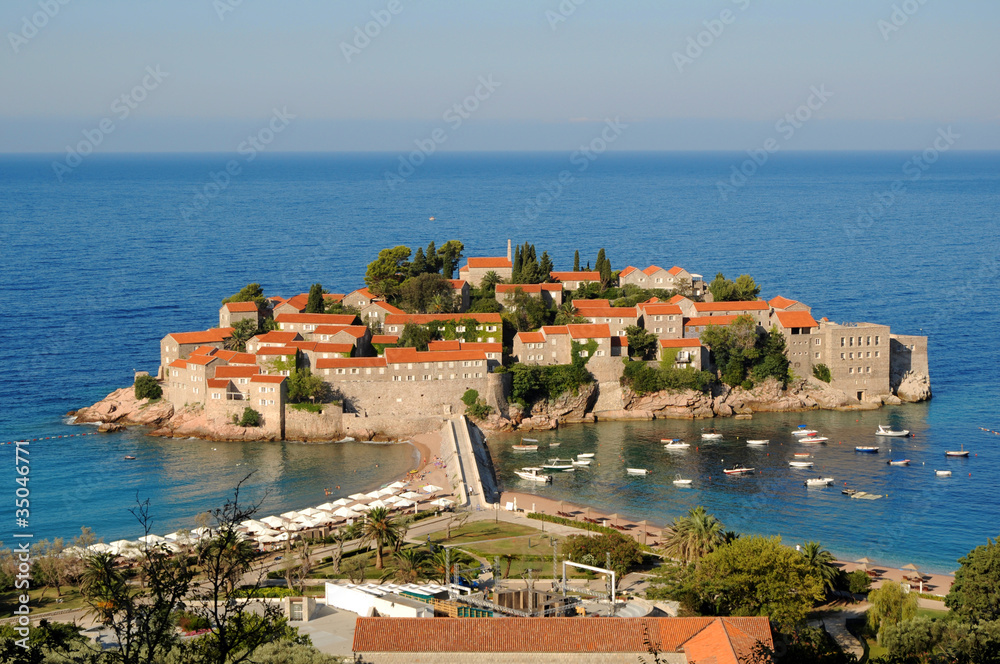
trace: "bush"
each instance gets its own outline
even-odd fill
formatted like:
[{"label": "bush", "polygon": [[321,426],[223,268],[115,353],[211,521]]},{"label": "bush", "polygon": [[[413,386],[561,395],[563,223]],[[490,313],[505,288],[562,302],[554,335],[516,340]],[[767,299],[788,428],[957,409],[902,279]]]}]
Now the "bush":
[{"label": "bush", "polygon": [[691,390],[706,391],[713,381],[712,373],[705,371],[697,371],[690,367],[679,369],[671,367],[654,368],[641,361],[627,362],[621,383],[640,395],[664,390],[671,391]]},{"label": "bush", "polygon": [[244,427],[256,427],[261,426],[263,419],[259,412],[248,406],[244,410],[238,425]]},{"label": "bush", "polygon": [[564,542],[563,552],[572,560],[579,560],[587,557],[600,561],[597,566],[601,566],[606,563],[607,554],[610,554],[610,566],[621,578],[643,562],[643,556],[640,546],[635,540],[616,531],[595,536],[571,535]]},{"label": "bush", "polygon": [[468,389],[461,398],[462,401],[466,406],[471,407],[475,404],[479,397],[478,391],[474,389]]},{"label": "bush", "polygon": [[136,378],[134,382],[134,391],[136,399],[158,399],[162,397],[162,388],[156,379],[148,375],[143,375]]},{"label": "bush", "polygon": [[184,632],[187,633],[210,628],[210,623],[207,618],[185,611],[178,611],[175,615],[178,627]]},{"label": "bush", "polygon": [[515,364],[509,368],[512,375],[512,400],[524,407],[541,400],[551,400],[566,392],[576,394],[581,386],[593,381],[593,377],[584,365],[577,364],[542,366]]},{"label": "bush", "polygon": [[829,384],[832,380],[831,371],[827,365],[821,363],[813,367],[813,376],[818,379]]},{"label": "bush", "polygon": [[871,580],[867,573],[859,569],[846,574],[847,578],[848,590],[853,594],[867,594],[871,586]]},{"label": "bush", "polygon": [[297,410],[320,414],[322,413],[324,404],[319,403],[303,402],[301,403],[294,403],[288,404],[288,406]]},{"label": "bush", "polygon": [[482,400],[480,399],[471,405],[468,406],[466,412],[475,419],[484,419],[492,413],[493,409]]}]

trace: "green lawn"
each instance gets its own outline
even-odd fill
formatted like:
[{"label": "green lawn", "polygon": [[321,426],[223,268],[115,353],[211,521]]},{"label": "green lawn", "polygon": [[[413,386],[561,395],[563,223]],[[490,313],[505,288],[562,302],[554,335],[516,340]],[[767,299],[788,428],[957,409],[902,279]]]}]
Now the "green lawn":
[{"label": "green lawn", "polygon": [[918,608],[916,612],[916,617],[924,617],[934,619],[946,619],[951,611],[943,610],[945,611],[939,610],[923,608]]},{"label": "green lawn", "polygon": [[479,521],[451,529],[451,539],[446,538],[447,531],[443,530],[430,534],[431,541],[436,544],[460,544],[485,540],[491,540],[532,535],[542,535],[541,530],[528,526],[503,522],[495,523],[487,521]]},{"label": "green lawn", "polygon": [[[76,609],[85,606],[83,599],[76,587],[63,586],[61,602],[57,602],[56,592],[51,588],[41,589],[32,589],[27,592],[30,598],[29,605],[33,615],[53,611],[67,609]],[[23,594],[23,589],[0,594],[0,618],[12,617],[19,595]]]}]

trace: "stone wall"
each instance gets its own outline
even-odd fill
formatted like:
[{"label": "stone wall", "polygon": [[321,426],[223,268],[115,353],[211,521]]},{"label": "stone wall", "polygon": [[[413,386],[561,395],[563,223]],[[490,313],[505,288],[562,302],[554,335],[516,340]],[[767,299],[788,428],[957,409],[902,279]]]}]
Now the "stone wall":
[{"label": "stone wall", "polygon": [[591,408],[596,415],[602,412],[617,411],[624,409],[625,403],[620,380],[624,371],[623,357],[595,357],[590,360],[587,365],[588,370],[593,374],[597,383],[597,400]]},{"label": "stone wall", "polygon": [[279,411],[280,403],[270,407],[261,407],[251,400],[215,400],[209,399],[206,403],[204,409],[204,416],[209,427],[218,428],[233,424],[233,416],[238,420],[242,417],[244,410],[248,406],[262,414],[263,424],[257,429],[261,432],[281,440],[284,436],[283,425],[283,419]]},{"label": "stone wall", "polygon": [[319,441],[337,440],[342,438],[342,420],[343,408],[338,404],[325,404],[321,413],[314,413],[309,411],[296,409],[290,405],[285,406],[285,439],[290,440]]},{"label": "stone wall", "polygon": [[892,334],[890,338],[890,387],[902,401],[914,402],[929,399],[931,394],[927,345],[927,336],[899,335]]}]

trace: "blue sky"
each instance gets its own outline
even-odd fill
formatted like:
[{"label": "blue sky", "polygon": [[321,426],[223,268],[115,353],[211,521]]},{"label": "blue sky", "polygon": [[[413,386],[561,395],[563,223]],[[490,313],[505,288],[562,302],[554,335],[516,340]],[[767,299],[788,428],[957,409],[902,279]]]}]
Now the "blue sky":
[{"label": "blue sky", "polygon": [[[599,133],[606,118],[618,118],[630,127],[611,148],[634,150],[745,150],[774,137],[786,149],[913,149],[925,147],[941,127],[952,125],[963,136],[962,149],[1000,149],[1000,88],[994,84],[1000,59],[1000,4],[993,0],[707,0],[703,1],[597,0],[389,0],[342,2],[314,0],[5,0],[0,6],[0,152],[58,152],[106,118],[115,124],[98,149],[105,151],[231,151],[247,134],[266,126],[276,108],[296,117],[272,150],[400,150],[440,129],[440,150],[568,150]],[[351,43],[373,18],[372,11],[391,18],[362,49]],[[789,138],[775,127],[788,113],[807,117]],[[147,87],[122,118],[122,100],[146,78]],[[811,109],[802,110],[816,89],[830,92]],[[147,78],[147,66],[165,73],[159,81]],[[344,43],[358,50],[344,56]]]}]

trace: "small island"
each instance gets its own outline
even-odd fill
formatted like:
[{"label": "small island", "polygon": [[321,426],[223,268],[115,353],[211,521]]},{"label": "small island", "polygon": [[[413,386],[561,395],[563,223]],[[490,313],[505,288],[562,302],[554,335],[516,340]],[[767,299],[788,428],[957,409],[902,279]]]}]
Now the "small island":
[{"label": "small island", "polygon": [[729,280],[720,273],[710,282],[680,266],[613,269],[604,248],[593,263],[581,266],[578,251],[570,271],[558,271],[547,253],[528,243],[514,247],[508,239],[506,256],[463,258],[464,244],[454,239],[440,246],[384,248],[367,268],[364,287],[345,294],[329,292],[319,283],[294,297],[266,296],[257,282],[222,300],[217,326],[201,331],[171,332],[162,338],[157,372],[137,372],[134,385],[114,392],[96,404],[72,413],[77,423],[98,423],[105,432],[133,425],[149,426],[151,435],[228,440],[389,440],[440,430],[446,419],[463,413],[488,430],[551,429],[566,423],[625,419],[750,417],[756,412],[826,409],[856,410],[931,398],[926,337],[894,334],[882,323],[817,321],[807,304],[778,295],[765,300],[751,275]]}]

